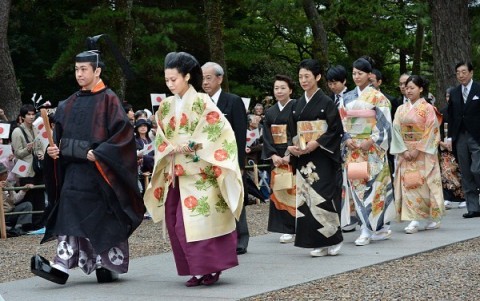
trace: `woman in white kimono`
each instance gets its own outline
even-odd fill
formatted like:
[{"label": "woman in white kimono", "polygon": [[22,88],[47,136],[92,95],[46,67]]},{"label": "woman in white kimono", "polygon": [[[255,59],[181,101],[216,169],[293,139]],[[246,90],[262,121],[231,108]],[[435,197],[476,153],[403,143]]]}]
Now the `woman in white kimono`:
[{"label": "woman in white kimono", "polygon": [[186,282],[186,286],[211,285],[218,281],[221,271],[238,265],[236,249],[237,243],[237,235],[235,229],[235,218],[238,218],[243,207],[243,185],[237,157],[237,149],[234,133],[229,123],[207,94],[197,92],[194,87],[201,87],[202,71],[196,59],[186,52],[168,53],[165,59],[165,78],[167,86],[174,95],[162,101],[156,114],[158,126],[155,142],[155,164],[151,182],[144,196],[146,207],[155,222],[165,220],[171,243],[178,274],[193,276]]},{"label": "woman in white kimono", "polygon": [[390,102],[381,92],[370,86],[369,76],[372,70],[371,64],[365,58],[360,58],[353,63],[353,79],[357,87],[344,95],[344,107],[339,108],[342,119],[345,133],[343,146],[345,162],[344,175],[344,187],[343,204],[349,204],[349,199],[353,198],[357,214],[362,223],[361,234],[355,241],[356,246],[363,246],[369,244],[371,240],[382,240],[390,238],[391,232],[387,223],[395,218],[395,213],[393,192],[387,156],[387,152],[391,139],[391,123]]}]

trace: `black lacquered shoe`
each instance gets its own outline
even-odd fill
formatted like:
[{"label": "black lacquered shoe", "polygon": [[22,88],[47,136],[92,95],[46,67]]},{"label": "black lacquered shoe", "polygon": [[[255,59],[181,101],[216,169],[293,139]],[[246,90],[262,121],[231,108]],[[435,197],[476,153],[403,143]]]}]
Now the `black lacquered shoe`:
[{"label": "black lacquered shoe", "polygon": [[464,214],[463,215],[464,218],[469,218],[480,217],[480,212],[469,212]]},{"label": "black lacquered shoe", "polygon": [[31,272],[36,275],[40,277],[58,284],[65,284],[68,279],[69,274],[62,271],[51,266],[49,261],[43,257],[37,254],[31,258]]},{"label": "black lacquered shoe", "polygon": [[97,268],[96,271],[97,282],[100,283],[108,283],[113,282],[118,280],[119,276],[119,274],[117,273],[104,268]]}]

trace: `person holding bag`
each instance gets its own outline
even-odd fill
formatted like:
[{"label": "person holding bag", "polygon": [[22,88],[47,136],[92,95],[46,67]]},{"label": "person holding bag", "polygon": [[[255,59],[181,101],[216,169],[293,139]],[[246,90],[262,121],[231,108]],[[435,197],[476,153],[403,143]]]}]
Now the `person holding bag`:
[{"label": "person holding bag", "polygon": [[294,241],[296,208],[295,203],[295,184],[293,170],[290,161],[290,155],[287,151],[287,147],[292,145],[292,132],[295,125],[293,118],[293,108],[296,101],[290,98],[293,90],[293,82],[288,76],[282,75],[276,75],[274,85],[274,95],[278,103],[267,109],[264,120],[263,149],[262,158],[266,160],[270,159],[274,168],[272,171],[271,179],[272,192],[270,198],[270,205],[268,225],[268,231],[272,232],[283,233],[280,237],[280,243],[289,243]]},{"label": "person holding bag", "polygon": [[360,58],[353,63],[352,74],[356,87],[344,95],[344,105],[339,109],[342,119],[345,133],[343,139],[343,151],[345,166],[343,176],[344,191],[343,196],[343,204],[349,204],[352,198],[357,214],[362,223],[360,236],[354,241],[357,246],[368,245],[371,240],[384,240],[390,238],[391,234],[388,223],[395,218],[393,194],[390,173],[387,158],[387,153],[391,138],[391,115],[390,111],[391,105],[388,99],[379,91],[370,85],[370,76],[372,69],[371,63],[366,58]]},{"label": "person holding bag", "polygon": [[[399,220],[408,220],[412,222],[404,229],[407,234],[417,233],[420,229],[431,230],[439,228],[441,219],[444,213],[444,202],[441,175],[438,156],[438,147],[440,140],[439,125],[441,121],[441,114],[420,95],[427,93],[428,82],[423,77],[416,75],[412,75],[406,81],[406,95],[410,101],[397,108],[393,124],[393,137],[391,147],[391,153],[396,155],[397,161],[397,166],[394,185],[396,205]],[[425,225],[421,225],[420,221],[425,221]]]},{"label": "person holding bag", "polygon": [[299,82],[305,93],[297,100],[293,114],[296,125],[294,129],[294,145],[288,147],[288,151],[295,157],[293,165],[296,169],[296,227],[295,246],[305,248],[314,248],[309,254],[313,257],[318,257],[338,254],[342,246],[343,238],[340,226],[341,190],[341,164],[340,147],[343,130],[338,111],[334,103],[318,86],[318,82],[321,78],[321,67],[319,61],[312,59],[305,59],[299,65]]}]

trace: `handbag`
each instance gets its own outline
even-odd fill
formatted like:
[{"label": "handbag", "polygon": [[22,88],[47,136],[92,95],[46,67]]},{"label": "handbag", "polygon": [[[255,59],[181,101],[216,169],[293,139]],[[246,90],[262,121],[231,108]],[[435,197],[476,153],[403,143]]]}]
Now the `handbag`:
[{"label": "handbag", "polygon": [[347,178],[352,181],[355,180],[367,180],[369,177],[368,162],[364,161],[365,162],[352,162],[348,163],[347,168]]},{"label": "handbag", "polygon": [[291,166],[289,165],[288,164],[288,169],[278,168],[278,167],[273,170],[275,174],[273,181],[272,189],[275,190],[279,190],[292,189],[294,186],[294,178]]},{"label": "handbag", "polygon": [[43,169],[43,160],[40,160],[36,154],[33,154],[32,167],[36,175],[37,174],[42,173]]},{"label": "handbag", "polygon": [[424,177],[421,175],[419,170],[415,167],[411,169],[408,169],[404,172],[402,180],[403,180],[403,186],[407,189],[415,189],[423,185],[425,181]]}]

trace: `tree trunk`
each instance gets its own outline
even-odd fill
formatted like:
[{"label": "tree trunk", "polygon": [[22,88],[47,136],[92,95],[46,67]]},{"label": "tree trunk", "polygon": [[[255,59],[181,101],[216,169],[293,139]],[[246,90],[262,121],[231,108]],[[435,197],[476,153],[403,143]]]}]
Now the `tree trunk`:
[{"label": "tree trunk", "polygon": [[441,103],[440,107],[444,106],[445,102],[445,91],[450,86],[457,85],[455,73],[455,64],[461,60],[471,61],[471,39],[469,34],[470,26],[470,21],[468,13],[468,6],[469,0],[459,0],[455,1],[447,0],[429,0],[429,5],[432,22],[432,36],[434,73],[436,85],[436,99]]},{"label": "tree trunk", "polygon": [[2,0],[0,3],[0,92],[0,107],[3,108],[9,120],[14,120],[18,114],[22,104],[20,91],[17,85],[14,67],[10,54],[7,36],[10,10],[11,4],[11,0]]},{"label": "tree trunk", "polygon": [[424,41],[424,36],[425,28],[419,19],[417,22],[417,24],[414,54],[413,60],[412,73],[417,75],[420,74],[421,70],[421,61],[423,49]]},{"label": "tree trunk", "polygon": [[326,90],[325,72],[328,65],[328,49],[327,34],[324,26],[313,0],[302,0],[303,8],[307,18],[309,20],[312,31],[313,36],[312,47],[313,58],[318,60],[323,68],[322,73],[322,80],[320,84],[322,89]]},{"label": "tree trunk", "polygon": [[222,11],[221,0],[204,0],[204,5],[206,24],[207,35],[210,54],[210,60],[217,63],[223,67],[225,73],[223,77],[223,89],[229,92],[229,87],[227,71],[227,67],[225,59],[224,42],[224,32],[223,34],[224,23],[222,17]]},{"label": "tree trunk", "polygon": [[407,67],[407,51],[404,49],[400,49],[399,52],[399,61],[400,75],[404,74],[408,72]]},{"label": "tree trunk", "polygon": [[[117,0],[117,7],[119,11],[123,11],[125,15],[125,19],[119,22],[118,33],[119,40],[118,41],[120,50],[123,55],[127,61],[130,61],[132,50],[133,39],[134,23],[132,17],[133,0]],[[120,73],[119,80],[119,85],[115,92],[122,101],[124,101],[126,93],[127,85],[127,80],[123,73]]]}]

